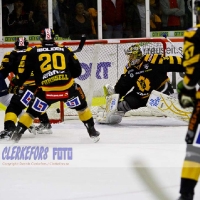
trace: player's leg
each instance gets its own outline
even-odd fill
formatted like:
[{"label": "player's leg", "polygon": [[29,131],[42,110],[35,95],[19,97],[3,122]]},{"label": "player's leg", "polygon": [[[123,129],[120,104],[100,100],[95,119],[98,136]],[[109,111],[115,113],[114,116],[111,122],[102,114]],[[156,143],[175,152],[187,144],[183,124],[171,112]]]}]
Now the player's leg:
[{"label": "player's leg", "polygon": [[35,98],[31,100],[26,112],[27,113],[22,114],[20,118],[19,119],[17,126],[13,132],[12,131],[11,139],[17,142],[19,141],[26,130],[30,127],[33,122],[33,120],[41,115],[41,113],[46,112],[46,111],[51,104],[51,102],[49,101],[47,102],[45,98],[45,93],[41,90],[40,90],[35,94]]},{"label": "player's leg", "polygon": [[[31,90],[26,89],[28,88],[21,89],[18,95],[13,95],[11,94],[12,98],[11,96],[10,102],[5,112],[4,123],[4,131],[1,132],[7,133],[8,135],[15,129],[15,125],[17,121],[18,118],[23,111],[29,104],[29,101],[30,103],[32,96],[33,98],[33,93],[35,89],[33,86]],[[8,105],[8,101],[6,101],[7,103]],[[35,132],[33,131],[32,131],[33,133]]]},{"label": "player's leg", "polygon": [[185,140],[187,144],[186,154],[182,168],[181,181],[180,192],[181,196],[178,200],[193,200],[194,192],[194,190],[200,176],[200,141],[199,143],[200,134],[199,130],[200,126],[200,100],[197,100],[197,101],[190,119],[188,129]]},{"label": "player's leg", "polygon": [[49,120],[47,113],[45,113],[47,112],[43,113],[38,117],[40,121],[40,124],[39,125],[35,127],[35,129],[38,135],[39,134],[50,134],[54,133],[52,131],[52,127]]},{"label": "player's leg", "polygon": [[125,113],[133,109],[136,109],[140,107],[144,107],[146,105],[147,99],[143,99],[133,91],[129,93],[122,99],[124,100],[119,101],[119,95],[117,94],[113,94],[106,97],[106,105],[105,109],[98,111],[96,121],[97,119],[97,122],[105,124],[117,124],[121,122],[123,117]]},{"label": "player's leg", "polygon": [[69,100],[66,101],[66,104],[69,108],[74,109],[77,111],[79,118],[82,121],[86,128],[88,133],[89,133],[90,138],[92,138],[94,142],[98,142],[100,138],[99,137],[100,133],[95,129],[94,124],[95,124],[94,121],[91,111],[87,105],[86,98],[84,93],[80,85],[76,84],[70,88],[69,92],[70,96],[69,95]]}]

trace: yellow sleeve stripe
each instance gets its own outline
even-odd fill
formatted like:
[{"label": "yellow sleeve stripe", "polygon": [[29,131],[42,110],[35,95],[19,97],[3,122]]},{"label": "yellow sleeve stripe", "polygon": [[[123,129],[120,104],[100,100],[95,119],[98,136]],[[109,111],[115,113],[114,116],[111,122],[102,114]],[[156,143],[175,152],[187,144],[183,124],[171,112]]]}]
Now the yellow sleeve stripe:
[{"label": "yellow sleeve stripe", "polygon": [[193,74],[195,67],[186,67],[186,74]]},{"label": "yellow sleeve stripe", "polygon": [[163,59],[162,56],[159,60],[158,64],[163,64]]},{"label": "yellow sleeve stripe", "polygon": [[6,63],[4,62],[9,62],[9,58],[4,58],[3,57],[2,62]]},{"label": "yellow sleeve stripe", "polygon": [[184,37],[188,37],[189,38],[193,37],[196,33],[196,31],[185,31],[184,33]]},{"label": "yellow sleeve stripe", "polygon": [[174,58],[171,56],[169,56],[169,62],[170,64],[174,64]]},{"label": "yellow sleeve stripe", "polygon": [[155,63],[157,58],[158,58],[158,54],[154,54],[153,59],[152,58],[151,63],[155,64],[153,63]]},{"label": "yellow sleeve stripe", "polygon": [[175,58],[177,58],[177,62],[180,66],[182,63],[182,58],[178,56]]},{"label": "yellow sleeve stripe", "polygon": [[147,62],[150,56],[150,54],[149,54],[145,56],[144,61],[146,61]]},{"label": "yellow sleeve stripe", "polygon": [[72,52],[72,48],[70,47],[67,48],[67,49]]},{"label": "yellow sleeve stripe", "polygon": [[28,51],[32,50],[32,47],[29,47],[25,50]]},{"label": "yellow sleeve stripe", "polygon": [[199,62],[200,56],[199,54],[196,55],[191,58],[192,59],[186,60],[183,62],[183,66],[186,67],[198,62]]},{"label": "yellow sleeve stripe", "polygon": [[10,55],[11,53],[12,52],[7,52],[3,55],[5,56],[6,55]]},{"label": "yellow sleeve stripe", "polygon": [[188,84],[190,80],[187,76],[184,76],[183,80],[184,84],[188,85]]}]

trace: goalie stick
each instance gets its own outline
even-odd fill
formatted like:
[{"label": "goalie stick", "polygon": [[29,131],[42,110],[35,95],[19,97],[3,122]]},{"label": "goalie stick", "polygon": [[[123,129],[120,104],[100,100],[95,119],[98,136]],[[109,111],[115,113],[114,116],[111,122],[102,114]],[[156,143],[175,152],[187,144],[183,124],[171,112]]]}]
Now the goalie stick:
[{"label": "goalie stick", "polygon": [[83,34],[80,41],[78,48],[74,51],[73,52],[73,53],[80,52],[82,49],[85,43],[86,39],[86,35]]},{"label": "goalie stick", "polygon": [[174,118],[183,121],[188,122],[190,118],[193,109],[192,107],[184,109],[181,107],[179,103],[177,98],[170,96],[167,95],[157,91],[154,90],[152,91],[147,103],[147,107],[151,109],[156,110],[164,115],[168,117]]}]

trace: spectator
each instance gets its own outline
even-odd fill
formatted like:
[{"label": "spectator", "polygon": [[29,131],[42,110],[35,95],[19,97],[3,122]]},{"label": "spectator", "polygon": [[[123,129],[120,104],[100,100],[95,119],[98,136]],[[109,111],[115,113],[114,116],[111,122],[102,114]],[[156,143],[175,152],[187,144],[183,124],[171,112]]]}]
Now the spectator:
[{"label": "spectator", "polygon": [[124,37],[133,38],[142,37],[146,37],[146,13],[145,4],[145,0],[132,0],[132,3],[127,10],[126,17],[126,29]]},{"label": "spectator", "polygon": [[46,27],[48,27],[48,0],[39,0],[38,2],[38,6],[37,4],[36,9],[33,16],[35,22],[34,33],[35,34],[39,34],[41,31],[42,30]]},{"label": "spectator", "polygon": [[125,27],[125,9],[124,0],[102,0],[102,17],[103,33],[103,37],[104,39],[115,38],[122,38],[123,36],[123,30]]},{"label": "spectator", "polygon": [[69,26],[70,34],[70,38],[73,40],[78,40],[80,39],[82,34],[85,34],[87,39],[96,39],[96,35],[92,34],[92,28],[90,18],[86,15],[84,11],[85,11],[84,6],[82,3],[77,3],[76,6],[76,14],[75,16],[71,18]]},{"label": "spectator", "polygon": [[184,18],[185,25],[184,23],[185,27],[184,29],[188,29],[188,28],[192,27],[192,0],[184,0],[185,2],[185,20]]},{"label": "spectator", "polygon": [[25,12],[24,8],[24,4],[23,0],[14,0],[14,9],[8,16],[8,35],[30,35],[33,33],[34,21],[33,21],[31,13],[29,13]]},{"label": "spectator", "polygon": [[160,12],[155,0],[150,0],[150,31],[157,31],[161,30],[161,20],[160,15],[159,17]]},{"label": "spectator", "polygon": [[185,8],[185,4],[183,0],[163,0],[159,2],[161,3],[160,4],[162,12],[162,19],[161,17],[162,22],[162,26],[164,30],[179,30],[184,28],[184,22]]},{"label": "spectator", "polygon": [[53,28],[56,34],[58,34],[60,37],[67,38],[69,37],[69,29],[68,25],[69,21],[69,8],[66,3],[66,0],[53,0]]}]

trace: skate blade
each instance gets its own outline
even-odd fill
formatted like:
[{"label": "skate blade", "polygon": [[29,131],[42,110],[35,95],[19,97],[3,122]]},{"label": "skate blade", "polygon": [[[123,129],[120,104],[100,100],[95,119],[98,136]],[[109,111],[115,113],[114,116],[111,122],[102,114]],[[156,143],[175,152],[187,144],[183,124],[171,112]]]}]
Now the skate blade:
[{"label": "skate blade", "polygon": [[94,143],[97,143],[100,139],[100,137],[98,136],[96,137],[92,136],[91,138]]}]

